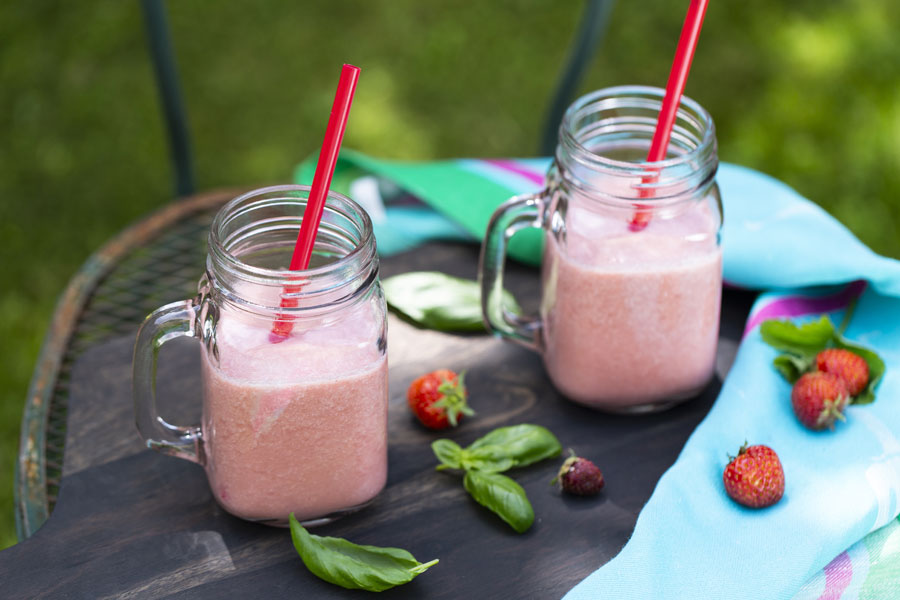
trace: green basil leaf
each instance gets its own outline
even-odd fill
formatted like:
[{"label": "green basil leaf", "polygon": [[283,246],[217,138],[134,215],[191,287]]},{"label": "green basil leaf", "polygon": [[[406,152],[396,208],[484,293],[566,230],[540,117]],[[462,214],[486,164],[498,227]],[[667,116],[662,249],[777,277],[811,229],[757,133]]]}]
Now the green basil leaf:
[{"label": "green basil leaf", "polygon": [[516,461],[508,455],[504,447],[493,445],[488,445],[472,450],[462,450],[461,463],[466,470],[475,469],[485,472],[502,472],[516,466]]},{"label": "green basil leaf", "polygon": [[846,340],[841,336],[836,334],[834,340],[835,347],[846,349],[862,357],[867,363],[869,370],[869,382],[866,388],[858,395],[851,399],[851,404],[869,404],[875,401],[875,390],[883,377],[885,370],[885,363],[878,354],[869,349]]},{"label": "green basil leaf", "polygon": [[440,306],[422,309],[421,318],[414,320],[418,324],[434,330],[455,332],[484,331],[484,326],[481,318],[480,305],[476,315],[475,306],[471,304],[466,305],[460,304],[453,306]]},{"label": "green basil leaf", "polygon": [[291,514],[290,519],[290,527],[293,544],[303,562],[310,571],[321,579],[348,589],[362,589],[370,591],[382,591],[408,582],[438,562],[437,559],[427,563],[420,563],[408,552],[398,548],[357,545],[341,538],[323,537],[308,533]]},{"label": "green basil leaf", "polygon": [[518,533],[523,533],[529,529],[535,519],[532,507],[523,488],[511,478],[498,473],[488,473],[476,470],[466,471],[464,482],[464,487],[476,501],[498,515]]},{"label": "green basil leaf", "polygon": [[806,372],[811,369],[813,363],[810,359],[791,354],[782,354],[775,358],[773,362],[775,367],[784,377],[789,383],[793,384]]},{"label": "green basil leaf", "polygon": [[762,323],[760,330],[763,340],[772,347],[808,358],[814,357],[817,353],[826,347],[836,334],[832,323],[826,316],[822,316],[820,320],[807,323],[799,326],[787,321],[770,319]]},{"label": "green basil leaf", "polygon": [[[382,284],[387,302],[391,309],[405,318],[421,326],[442,331],[484,331],[480,298],[480,288],[476,281],[453,277],[439,272],[410,272],[385,279]],[[517,314],[522,311],[509,292],[504,292],[503,306]]]},{"label": "green basil leaf", "polygon": [[495,446],[502,449],[502,455],[511,458],[517,467],[525,466],[561,454],[562,448],[557,438],[548,430],[541,426],[530,424],[521,424],[496,429],[472,443],[466,450],[470,452],[489,446]]},{"label": "green basil leaf", "polygon": [[462,461],[463,451],[459,445],[451,440],[447,439],[438,439],[430,444],[435,455],[442,464],[437,467],[438,471],[448,468],[459,469],[463,468]]}]

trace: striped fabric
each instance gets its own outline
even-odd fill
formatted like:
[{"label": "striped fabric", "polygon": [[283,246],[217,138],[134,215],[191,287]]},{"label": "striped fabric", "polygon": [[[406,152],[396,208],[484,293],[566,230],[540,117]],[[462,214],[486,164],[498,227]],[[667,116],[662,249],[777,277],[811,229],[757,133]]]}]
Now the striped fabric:
[{"label": "striped fabric", "polygon": [[879,600],[900,597],[900,522],[895,519],[884,527],[870,534],[831,561],[823,570],[807,581],[795,596],[793,600]]},{"label": "striped fabric", "polygon": [[[686,444],[676,463],[664,474],[639,517],[632,537],[620,554],[571,590],[566,600],[594,598],[775,599],[900,598],[900,441],[900,263],[874,254],[827,213],[775,179],[741,166],[722,164],[717,177],[723,196],[725,223],[722,231],[725,279],[729,285],[764,291],[752,310],[735,363],[714,406]],[[382,217],[374,224],[380,253],[388,255],[429,239],[480,240],[493,210],[510,196],[539,190],[550,159],[504,160],[463,159],[421,163],[378,160],[344,149],[333,186],[339,191],[350,192]],[[789,387],[770,366],[776,353],[759,339],[758,325],[767,318],[807,319],[826,312],[838,323],[846,306],[854,298],[859,300],[846,336],[876,349],[888,365],[874,405],[848,407],[848,422],[832,434],[811,433],[797,424],[790,409]],[[783,501],[764,511],[748,511],[730,501],[721,487],[722,457],[746,439],[775,446],[785,465],[788,487]],[[542,248],[541,233],[535,230],[513,237],[509,254],[526,263],[539,264]],[[312,179],[313,160],[298,167],[294,178],[306,184]]]}]

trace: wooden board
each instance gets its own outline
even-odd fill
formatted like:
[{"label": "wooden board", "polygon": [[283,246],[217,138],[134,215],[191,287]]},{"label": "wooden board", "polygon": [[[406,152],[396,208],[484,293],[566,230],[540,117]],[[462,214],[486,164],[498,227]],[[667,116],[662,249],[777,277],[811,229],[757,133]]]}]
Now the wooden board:
[{"label": "wooden board", "polygon": [[[733,357],[753,295],[726,290],[716,379],[699,397],[664,413],[635,417],[611,415],[580,407],[561,398],[551,387],[537,355],[486,336],[457,336],[419,330],[392,317],[389,338],[391,400],[389,422],[389,479],[387,488],[369,507],[319,529],[315,533],[344,537],[358,543],[408,548],[422,562],[438,557],[441,563],[407,585],[383,593],[391,598],[556,598],[616,554],[631,534],[638,512],[714,400]],[[0,553],[3,598],[65,597],[70,598],[348,598],[362,595],[322,582],[308,572],[294,552],[288,531],[240,521],[223,512],[212,499],[201,467],[143,449],[133,425],[131,398],[132,336],[97,346],[86,352],[73,369],[65,471],[56,509],[44,527],[27,540]],[[430,441],[449,436],[464,445],[497,426],[527,422],[545,425],[559,437],[564,446],[596,460],[608,482],[602,495],[592,499],[562,497],[549,483],[561,461],[551,460],[509,473],[526,489],[537,516],[532,529],[520,536],[468,497],[457,474],[436,472]],[[470,371],[467,379],[477,416],[450,433],[427,432],[407,414],[404,391],[412,377],[443,366]],[[197,349],[191,343],[166,345],[158,373],[164,414],[186,424],[197,416],[200,390]],[[474,278],[477,249],[466,245],[434,244],[384,261],[382,276],[412,270],[433,269]],[[508,284],[528,308],[537,305],[537,271],[512,265]]]}]

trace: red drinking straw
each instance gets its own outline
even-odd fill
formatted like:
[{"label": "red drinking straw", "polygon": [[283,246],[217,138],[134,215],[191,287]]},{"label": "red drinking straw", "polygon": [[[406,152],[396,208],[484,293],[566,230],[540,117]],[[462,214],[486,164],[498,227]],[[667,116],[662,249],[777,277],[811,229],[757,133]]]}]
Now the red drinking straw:
[{"label": "red drinking straw", "polygon": [[352,65],[344,64],[342,70],[311,188],[298,237],[290,264],[290,270],[304,270],[308,268],[317,232],[340,149],[360,69]]},{"label": "red drinking straw", "polygon": [[[682,30],[672,67],[668,78],[667,87],[647,158],[647,162],[661,161],[665,158],[680,101],[683,94],[709,0],[691,0]],[[642,230],[649,224],[651,212],[650,207],[643,205],[636,205],[637,208],[628,226],[633,232]],[[645,197],[652,196],[652,190],[642,190],[641,195]],[[651,178],[644,183],[647,183],[656,178]]]},{"label": "red drinking straw", "polygon": [[[342,69],[312,184],[289,268],[293,271],[306,270],[309,266],[310,260],[333,174],[339,153],[360,71],[356,66],[344,64]],[[279,315],[274,323],[269,340],[274,343],[282,341],[289,336],[292,329],[292,321],[285,315]],[[296,299],[282,298],[281,307],[296,307],[298,303]],[[285,294],[299,292],[300,286],[285,286]]]}]

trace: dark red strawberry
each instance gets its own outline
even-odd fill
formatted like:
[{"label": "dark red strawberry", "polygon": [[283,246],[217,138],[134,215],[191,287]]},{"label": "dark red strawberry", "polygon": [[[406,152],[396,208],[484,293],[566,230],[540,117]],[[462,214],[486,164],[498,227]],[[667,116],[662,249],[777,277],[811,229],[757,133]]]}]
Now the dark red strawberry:
[{"label": "dark red strawberry", "polygon": [[561,489],[570,494],[582,496],[589,496],[598,494],[605,484],[603,474],[592,461],[576,456],[573,451],[571,456],[567,458],[561,467],[557,476],[551,483],[559,481]]},{"label": "dark red strawberry", "polygon": [[766,445],[756,445],[748,447],[746,443],[740,448],[737,458],[733,456],[723,472],[723,481],[727,494],[738,503],[751,508],[763,508],[774,504],[782,498],[785,486],[784,472],[777,454]]},{"label": "dark red strawberry", "polygon": [[816,357],[816,367],[820,371],[834,375],[845,383],[849,396],[856,396],[864,390],[869,380],[869,369],[866,360],[849,350],[837,348],[832,348],[820,351]]},{"label": "dark red strawberry", "polygon": [[408,389],[407,396],[409,406],[413,413],[423,425],[432,429],[444,429],[450,426],[456,426],[463,415],[473,416],[475,412],[466,404],[467,392],[463,381],[465,373],[458,375],[451,370],[441,369],[422,376],[413,381]]},{"label": "dark red strawberry", "polygon": [[792,390],[791,399],[794,412],[803,425],[812,430],[821,430],[827,427],[833,429],[835,420],[845,420],[843,411],[849,401],[849,397],[846,386],[843,381],[836,376],[825,372],[817,371],[802,375],[795,383]]}]

